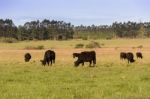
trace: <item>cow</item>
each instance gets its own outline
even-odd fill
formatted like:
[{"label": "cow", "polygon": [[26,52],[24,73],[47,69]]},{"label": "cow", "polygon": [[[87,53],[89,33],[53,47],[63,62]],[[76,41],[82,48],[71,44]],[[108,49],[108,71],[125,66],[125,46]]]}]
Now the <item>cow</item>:
[{"label": "cow", "polygon": [[120,55],[120,59],[123,60],[124,58],[124,61],[127,57],[126,58],[126,53],[125,52],[121,52]]},{"label": "cow", "polygon": [[142,53],[141,52],[137,52],[136,55],[136,57],[142,59],[143,57]]},{"label": "cow", "polygon": [[127,54],[126,52],[126,58],[128,61],[128,63],[132,63],[135,62],[133,53],[132,52],[128,52]]},{"label": "cow", "polygon": [[25,53],[24,58],[25,62],[29,62],[31,58],[31,54],[29,53]]},{"label": "cow", "polygon": [[55,52],[51,50],[47,50],[44,55],[44,59],[42,60],[40,60],[43,66],[44,65],[45,67],[46,63],[49,67],[49,62],[51,66],[53,62],[54,64],[55,62]]},{"label": "cow", "polygon": [[77,66],[78,66],[82,63],[83,66],[84,64],[84,62],[89,62],[90,64],[89,63],[90,67],[93,61],[93,66],[95,66],[96,62],[96,55],[95,51],[85,51],[77,54],[80,54],[76,57],[78,57],[77,61],[74,62],[74,65]]}]

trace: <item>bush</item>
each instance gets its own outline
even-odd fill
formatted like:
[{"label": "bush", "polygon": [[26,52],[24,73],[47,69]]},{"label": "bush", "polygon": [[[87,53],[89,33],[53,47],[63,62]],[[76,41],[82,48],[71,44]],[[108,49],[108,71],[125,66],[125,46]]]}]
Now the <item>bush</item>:
[{"label": "bush", "polygon": [[44,46],[42,45],[40,45],[36,47],[34,46],[26,46],[25,49],[30,50],[32,50],[37,49],[35,50],[40,50],[44,49]]},{"label": "bush", "polygon": [[88,40],[88,38],[86,37],[82,37],[82,40]]},{"label": "bush", "polygon": [[40,50],[44,49],[44,46],[42,45],[40,45],[36,47],[36,49],[40,49]]},{"label": "bush", "polygon": [[111,40],[113,38],[111,37],[106,37],[106,40]]},{"label": "bush", "polygon": [[91,42],[85,46],[87,47],[85,48],[101,48],[100,44],[97,42],[91,41],[93,42]]},{"label": "bush", "polygon": [[139,45],[139,46],[136,47],[139,48],[141,48],[139,49],[143,48],[143,45]]},{"label": "bush", "polygon": [[84,44],[77,44],[76,43],[75,48],[83,48],[84,46]]},{"label": "bush", "polygon": [[9,43],[17,43],[18,42],[17,39],[11,38],[0,38],[0,42]]}]

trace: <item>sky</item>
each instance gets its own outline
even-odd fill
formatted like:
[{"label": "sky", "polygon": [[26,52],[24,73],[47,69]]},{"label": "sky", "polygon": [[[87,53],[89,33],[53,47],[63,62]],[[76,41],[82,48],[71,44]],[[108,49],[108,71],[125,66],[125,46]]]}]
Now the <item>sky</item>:
[{"label": "sky", "polygon": [[44,19],[65,21],[66,22],[70,22],[74,25],[82,25],[80,24],[87,25],[93,25],[91,24],[100,25],[110,25],[114,22],[116,21],[123,22],[131,21],[140,22],[150,22],[150,11],[149,13],[150,7],[150,0],[0,0],[0,19],[5,19],[7,18],[12,19],[16,26],[17,25],[23,25],[25,22],[33,20],[42,20]]}]

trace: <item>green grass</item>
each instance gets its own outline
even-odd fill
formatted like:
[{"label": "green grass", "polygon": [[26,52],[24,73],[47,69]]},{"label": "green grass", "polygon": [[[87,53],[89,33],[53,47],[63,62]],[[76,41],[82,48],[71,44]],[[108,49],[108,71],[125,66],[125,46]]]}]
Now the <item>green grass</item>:
[{"label": "green grass", "polygon": [[[80,43],[87,44],[91,41],[74,40],[68,41],[40,41],[22,42],[9,44],[5,43],[1,43],[0,50],[0,99],[149,99],[150,97],[150,60],[149,62],[150,56],[150,48],[148,47],[149,39],[131,40],[126,40],[120,39],[122,40],[96,40],[100,43],[104,43],[106,48],[91,49],[97,51],[97,63],[96,67],[88,67],[88,63],[85,64],[85,66],[74,67],[73,63],[75,59],[72,58],[72,53],[77,51],[88,50],[90,49],[74,49],[75,45]],[[44,50],[24,50],[25,46],[30,46],[30,45],[34,46],[43,45],[45,49],[53,48],[56,52],[57,57],[56,62],[53,66],[42,66],[39,60],[43,58]],[[121,61],[119,58],[119,54],[121,50],[125,51],[129,50],[135,52],[140,49],[127,49],[129,47],[138,45],[143,45],[142,51],[145,59],[139,60],[136,59],[136,62],[132,64],[128,64],[127,61]],[[33,56],[31,62],[27,63],[23,62],[23,56],[25,52],[30,52]],[[121,49],[115,49],[116,46]]]},{"label": "green grass", "polygon": [[145,64],[142,66],[139,64],[132,64],[130,65],[122,64],[122,66],[118,64],[113,64],[109,63],[105,64],[101,64],[99,63],[96,68],[92,68],[85,66],[86,67],[79,66],[81,67],[76,68],[69,64],[66,64],[62,67],[60,63],[51,67],[42,67],[40,64],[36,63],[17,63],[13,62],[15,63],[0,63],[0,89],[0,98],[3,99],[59,99],[146,99],[150,97],[150,84],[149,86],[150,80],[150,65]]}]

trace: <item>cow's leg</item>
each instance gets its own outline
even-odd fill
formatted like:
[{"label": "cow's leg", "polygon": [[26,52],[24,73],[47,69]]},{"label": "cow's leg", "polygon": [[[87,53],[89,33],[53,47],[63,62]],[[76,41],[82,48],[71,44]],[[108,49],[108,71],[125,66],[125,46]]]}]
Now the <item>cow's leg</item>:
[{"label": "cow's leg", "polygon": [[93,66],[95,66],[95,61],[93,59]]},{"label": "cow's leg", "polygon": [[79,62],[77,66],[80,66],[80,62]]},{"label": "cow's leg", "polygon": [[55,59],[53,59],[53,63],[55,63]]},{"label": "cow's leg", "polygon": [[49,65],[49,61],[47,61],[48,67]]},{"label": "cow's leg", "polygon": [[51,60],[51,66],[53,61],[54,60]]},{"label": "cow's leg", "polygon": [[128,63],[130,63],[130,60],[128,60]]},{"label": "cow's leg", "polygon": [[96,62],[96,55],[93,59],[93,66],[95,66]]},{"label": "cow's leg", "polygon": [[89,61],[90,64],[89,65],[90,67],[92,62],[90,61]]},{"label": "cow's leg", "polygon": [[82,62],[82,66],[84,66],[84,62]]},{"label": "cow's leg", "polygon": [[95,63],[93,59],[91,62],[91,65],[93,62],[93,67]]}]

